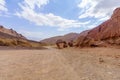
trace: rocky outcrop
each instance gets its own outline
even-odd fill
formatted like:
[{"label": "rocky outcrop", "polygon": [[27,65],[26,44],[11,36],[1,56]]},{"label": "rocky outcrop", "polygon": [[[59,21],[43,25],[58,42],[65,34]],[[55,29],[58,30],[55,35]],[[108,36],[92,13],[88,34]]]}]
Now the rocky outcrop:
[{"label": "rocky outcrop", "polygon": [[[120,43],[120,8],[117,8],[113,13],[113,14],[110,19],[104,22],[100,25],[93,29],[89,31],[87,35],[84,36],[84,39],[81,43],[87,46],[94,45],[92,44],[98,43],[96,44],[103,43],[102,46],[104,44],[119,45]],[[80,46],[81,45],[80,42],[76,43]],[[81,35],[78,39],[79,42],[81,37]]]},{"label": "rocky outcrop", "polygon": [[85,40],[87,35],[88,35],[88,34],[90,30],[85,30],[87,31],[84,31],[80,33],[78,38],[76,39],[75,44],[77,46],[81,46],[79,45],[83,46]]}]

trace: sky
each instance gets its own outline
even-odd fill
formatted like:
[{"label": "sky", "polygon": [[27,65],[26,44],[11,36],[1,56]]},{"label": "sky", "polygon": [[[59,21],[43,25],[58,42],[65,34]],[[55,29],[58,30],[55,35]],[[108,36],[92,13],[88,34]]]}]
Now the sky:
[{"label": "sky", "polygon": [[40,41],[40,40],[54,36],[67,34],[68,33],[74,32],[79,33],[85,30],[91,29],[95,27],[103,22],[108,19],[109,19],[113,12],[115,8],[120,7],[120,0],[0,0],[0,25],[2,25],[7,28],[11,28],[20,33],[29,39],[34,40]]}]

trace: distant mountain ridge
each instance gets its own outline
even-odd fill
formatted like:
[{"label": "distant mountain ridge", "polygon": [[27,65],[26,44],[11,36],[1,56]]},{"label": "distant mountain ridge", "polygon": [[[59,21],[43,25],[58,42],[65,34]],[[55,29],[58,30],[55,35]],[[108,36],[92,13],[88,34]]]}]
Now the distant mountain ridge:
[{"label": "distant mountain ridge", "polygon": [[69,42],[69,41],[77,39],[79,35],[79,33],[68,33],[68,34],[61,36],[57,36],[49,38],[42,40],[40,41],[47,44],[55,44],[58,39],[61,39],[67,42]]}]

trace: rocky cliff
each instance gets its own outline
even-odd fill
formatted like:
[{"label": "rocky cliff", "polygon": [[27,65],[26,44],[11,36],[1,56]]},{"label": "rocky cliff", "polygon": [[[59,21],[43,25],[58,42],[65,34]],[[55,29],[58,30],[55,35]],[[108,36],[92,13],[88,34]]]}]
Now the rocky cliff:
[{"label": "rocky cliff", "polygon": [[97,45],[101,43],[103,44],[101,45],[108,44],[114,45],[112,44],[117,45],[119,45],[120,43],[120,8],[118,8],[114,10],[113,14],[110,19],[104,22],[95,28],[91,30],[90,30],[86,36],[84,36],[84,40],[81,41],[83,42],[79,42],[81,38],[81,36],[78,38],[77,43],[78,46],[85,45],[83,46]]}]

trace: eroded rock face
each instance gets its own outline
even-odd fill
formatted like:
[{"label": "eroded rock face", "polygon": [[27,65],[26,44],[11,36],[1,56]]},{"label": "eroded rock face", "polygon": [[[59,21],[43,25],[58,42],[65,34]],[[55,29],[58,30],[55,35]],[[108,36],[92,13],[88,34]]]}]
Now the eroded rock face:
[{"label": "eroded rock face", "polygon": [[[100,25],[93,29],[89,31],[87,35],[86,34],[85,38],[89,38],[94,39],[94,42],[99,42],[103,41],[110,44],[118,44],[116,45],[120,44],[119,40],[120,42],[120,8],[119,8],[115,9],[115,11],[113,13],[113,14],[110,19],[104,22]],[[85,43],[87,39],[82,42],[83,43]]]},{"label": "eroded rock face", "polygon": [[87,36],[90,30],[85,30],[87,31],[84,31],[80,33],[78,38],[77,38],[75,42],[75,46],[77,46],[77,47],[81,45],[81,46],[85,45],[84,42],[86,40],[86,36]]},{"label": "eroded rock face", "polygon": [[116,8],[118,9],[115,9],[112,16],[111,15],[111,19],[117,22],[119,22],[120,20],[120,8]]},{"label": "eroded rock face", "polygon": [[119,37],[120,35],[120,8],[117,8],[114,12],[111,18],[103,23],[97,27],[91,30],[87,36],[94,38],[96,40],[101,40],[102,38],[102,40],[115,37]]}]

